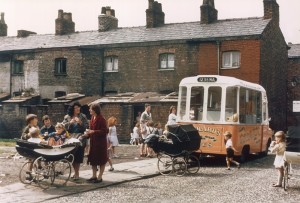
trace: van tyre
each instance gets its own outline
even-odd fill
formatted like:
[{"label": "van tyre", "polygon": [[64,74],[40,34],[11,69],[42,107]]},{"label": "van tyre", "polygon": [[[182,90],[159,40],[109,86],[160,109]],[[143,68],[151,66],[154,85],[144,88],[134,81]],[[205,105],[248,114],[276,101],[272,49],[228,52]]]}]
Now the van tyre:
[{"label": "van tyre", "polygon": [[250,151],[250,146],[246,145],[248,146],[245,146],[243,147],[240,159],[240,162],[243,163],[247,161],[249,157]]}]

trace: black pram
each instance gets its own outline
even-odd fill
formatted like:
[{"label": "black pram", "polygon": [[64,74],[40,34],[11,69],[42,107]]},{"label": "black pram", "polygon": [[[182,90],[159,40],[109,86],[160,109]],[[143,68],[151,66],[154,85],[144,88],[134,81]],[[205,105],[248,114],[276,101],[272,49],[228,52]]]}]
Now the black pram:
[{"label": "black pram", "polygon": [[37,183],[41,188],[46,189],[55,183],[61,185],[66,185],[70,177],[71,173],[71,164],[74,159],[73,153],[74,154],[80,144],[80,142],[76,140],[69,140],[69,144],[64,144],[60,146],[51,146],[35,143],[29,142],[25,140],[18,139],[16,142],[16,149],[18,153],[28,159],[24,164],[21,169],[19,173],[19,178],[22,183],[26,184]]},{"label": "black pram", "polygon": [[148,146],[152,148],[156,153],[163,152],[170,155],[174,155],[182,153],[183,151],[187,151],[192,152],[197,150],[200,148],[201,138],[197,129],[193,127],[193,125],[189,124],[191,125],[172,125],[168,126],[169,130],[169,134],[168,137],[170,138],[169,140],[163,139],[157,135],[149,135],[149,137],[147,137],[145,142],[149,145]]},{"label": "black pram", "polygon": [[145,143],[157,153],[158,160],[157,165],[159,172],[163,175],[167,175],[173,173],[179,176],[185,175],[186,171],[190,174],[194,174],[197,173],[200,167],[199,158],[192,153],[200,148],[201,137],[200,136],[198,130],[193,127],[193,125],[172,125],[168,126],[169,130],[168,139],[164,139],[164,138],[157,135],[150,135],[146,138]]},{"label": "black pram", "polygon": [[17,139],[16,142],[16,149],[19,154],[27,158],[35,159],[39,157],[43,157],[45,160],[50,161],[57,161],[66,157],[69,155],[74,153],[79,145],[79,143],[63,144],[65,145],[57,146],[52,146],[40,144],[29,142],[25,140]]}]

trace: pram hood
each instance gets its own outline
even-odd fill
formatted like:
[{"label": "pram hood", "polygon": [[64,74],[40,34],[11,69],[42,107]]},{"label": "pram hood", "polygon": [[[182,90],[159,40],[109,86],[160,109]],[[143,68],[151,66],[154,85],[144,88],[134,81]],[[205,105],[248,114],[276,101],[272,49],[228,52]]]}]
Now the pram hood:
[{"label": "pram hood", "polygon": [[194,128],[193,125],[170,125],[169,128],[169,134],[172,141],[172,142],[167,141],[163,139],[160,139],[158,135],[152,134],[148,136],[145,140],[145,144],[146,142],[150,148],[151,147],[155,152],[163,151],[168,153],[169,154],[177,154],[183,151],[184,150],[191,151],[195,151],[199,149],[200,147],[201,138],[197,129]]},{"label": "pram hood", "polygon": [[201,141],[201,137],[199,134],[198,130],[191,124],[186,124],[188,125],[170,125],[168,126],[169,130],[169,133],[174,144],[179,145],[181,146],[183,150],[187,150],[191,151],[198,150],[200,147]]}]

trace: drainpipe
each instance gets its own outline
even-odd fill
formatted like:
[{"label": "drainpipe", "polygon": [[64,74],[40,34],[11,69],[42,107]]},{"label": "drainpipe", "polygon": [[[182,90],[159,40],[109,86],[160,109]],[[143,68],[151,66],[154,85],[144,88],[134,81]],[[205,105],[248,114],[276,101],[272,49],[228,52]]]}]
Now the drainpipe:
[{"label": "drainpipe", "polygon": [[9,86],[10,90],[9,91],[10,95],[8,96],[12,97],[12,74],[13,70],[12,72],[13,64],[12,57],[14,56],[10,55],[10,75],[9,73],[10,81],[10,86],[9,84],[10,88]]},{"label": "drainpipe", "polygon": [[216,41],[217,47],[217,63],[218,61],[217,67],[218,71],[218,75],[220,75],[220,41]]}]

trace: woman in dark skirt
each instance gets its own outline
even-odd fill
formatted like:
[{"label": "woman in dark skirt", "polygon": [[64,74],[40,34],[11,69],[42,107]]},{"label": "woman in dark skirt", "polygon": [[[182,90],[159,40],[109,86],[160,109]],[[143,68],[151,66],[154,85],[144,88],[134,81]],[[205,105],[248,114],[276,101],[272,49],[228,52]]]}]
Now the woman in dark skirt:
[{"label": "woman in dark skirt", "polygon": [[[89,126],[87,117],[82,113],[80,112],[81,104],[78,102],[74,102],[69,106],[67,114],[64,118],[63,124],[65,125],[65,129],[70,133],[71,137],[76,138],[81,138],[85,131],[88,127]],[[78,148],[74,155],[74,163],[73,161],[74,175],[71,177],[75,180],[78,180],[79,176],[79,174],[80,164],[83,163],[84,155],[84,149],[86,145],[86,139],[82,139],[81,142],[82,145],[78,147]]]},{"label": "woman in dark skirt", "polygon": [[[101,114],[100,110],[100,106],[97,104],[92,104],[90,107],[91,118],[90,123],[90,129],[86,134],[87,137],[90,138],[90,151],[88,157],[88,164],[92,165],[92,170],[93,174],[91,178],[87,180],[89,181],[87,182],[97,183],[102,182],[102,177],[105,167],[106,164],[108,160],[107,143],[107,138],[108,130],[107,123],[103,116]],[[98,176],[97,175],[97,166],[100,166],[100,168]]]}]

